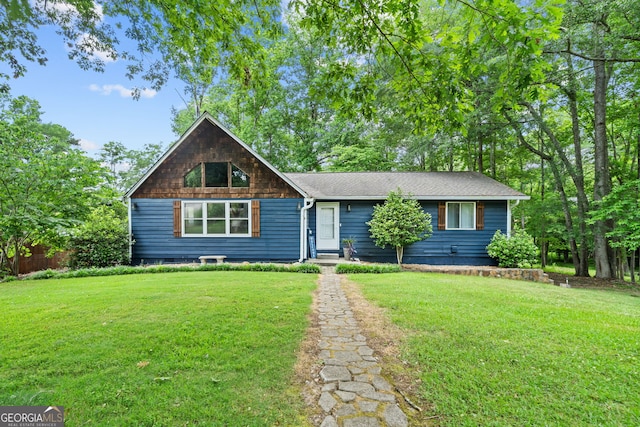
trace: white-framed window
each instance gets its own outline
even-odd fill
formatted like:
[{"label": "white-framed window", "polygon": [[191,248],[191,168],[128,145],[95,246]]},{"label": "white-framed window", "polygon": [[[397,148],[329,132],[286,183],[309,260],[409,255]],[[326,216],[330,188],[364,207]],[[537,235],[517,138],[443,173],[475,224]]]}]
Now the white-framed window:
[{"label": "white-framed window", "polygon": [[188,237],[202,236],[217,237],[229,236],[236,237],[251,237],[251,201],[225,200],[207,200],[205,201],[184,201],[182,208],[182,235]]},{"label": "white-framed window", "polygon": [[446,229],[451,230],[475,230],[476,226],[476,206],[475,202],[447,202],[446,207],[447,212],[446,217],[447,221],[446,225]]}]

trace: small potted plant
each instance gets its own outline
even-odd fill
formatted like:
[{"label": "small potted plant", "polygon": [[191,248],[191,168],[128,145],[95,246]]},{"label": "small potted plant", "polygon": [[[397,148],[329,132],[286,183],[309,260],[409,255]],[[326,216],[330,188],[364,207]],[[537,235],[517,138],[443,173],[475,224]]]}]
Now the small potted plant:
[{"label": "small potted plant", "polygon": [[345,260],[352,260],[354,256],[357,252],[355,247],[355,243],[356,241],[354,237],[350,237],[348,238],[344,238],[342,239],[343,251]]}]

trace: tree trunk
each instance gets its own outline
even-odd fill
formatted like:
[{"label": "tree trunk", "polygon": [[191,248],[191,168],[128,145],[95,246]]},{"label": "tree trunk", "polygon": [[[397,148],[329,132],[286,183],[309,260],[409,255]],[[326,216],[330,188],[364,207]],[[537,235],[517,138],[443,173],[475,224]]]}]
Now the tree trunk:
[{"label": "tree trunk", "polygon": [[[555,158],[544,150],[544,145],[542,137],[540,139],[541,147],[537,148],[528,143],[521,131],[520,125],[504,110],[503,114],[515,131],[517,138],[521,145],[544,160],[548,162],[553,174],[556,186],[556,190],[559,192],[565,221],[565,226],[568,233],[568,241],[576,274],[579,276],[588,276],[588,268],[581,269],[582,265],[587,266],[587,255],[588,251],[585,244],[579,249],[574,234],[574,230],[573,219],[569,203],[569,200],[564,188],[563,177]],[[545,124],[539,114],[534,110],[532,106],[525,104],[528,108],[544,133],[554,142],[554,146],[558,147],[558,142],[555,138],[555,136]],[[571,165],[563,152],[558,152],[563,164],[571,171]]]},{"label": "tree trunk", "polygon": [[578,112],[577,99],[577,86],[572,59],[571,55],[567,55],[568,85],[566,90],[572,124],[572,131],[574,150],[575,171],[573,179],[577,189],[578,209],[580,219],[579,224],[579,255],[577,259],[578,263],[574,265],[576,271],[576,275],[582,277],[589,277],[588,262],[587,225],[584,216],[589,210],[589,203],[586,195],[586,191],[584,181],[584,170],[583,166],[580,127],[580,120]]},{"label": "tree trunk", "polygon": [[398,265],[401,265],[402,263],[404,247],[402,246],[397,246],[396,248],[396,252]]},{"label": "tree trunk", "polygon": [[[595,83],[594,88],[594,161],[595,170],[594,191],[594,201],[599,201],[611,191],[611,183],[609,171],[608,150],[606,128],[606,96],[608,81],[606,63],[604,59],[604,50],[600,41],[596,41],[595,59],[593,63]],[[612,251],[605,235],[611,226],[610,221],[597,221],[594,225],[594,257],[596,269],[596,278],[613,278],[616,271]],[[599,29],[600,25],[596,24],[595,37],[600,39]]]},{"label": "tree trunk", "polygon": [[[539,155],[548,162],[553,172],[554,179],[557,187],[561,191],[567,231],[571,237],[569,241],[573,257],[573,261],[577,276],[588,277],[588,248],[586,226],[588,204],[582,170],[582,164],[577,165],[573,163],[565,151],[556,135],[531,103],[522,102],[547,137],[550,144],[549,150],[552,154],[539,150],[527,143],[523,136],[518,137],[522,144],[531,151]],[[563,174],[559,169],[562,165],[571,178],[576,188],[577,200],[577,221],[580,232],[575,236],[573,221],[570,217],[568,197],[564,192]],[[573,150],[580,149],[580,143]]]},{"label": "tree trunk", "polygon": [[20,249],[21,245],[17,239],[14,242],[14,256],[8,259],[8,264],[10,272],[12,275],[17,277],[19,274],[20,253]]}]

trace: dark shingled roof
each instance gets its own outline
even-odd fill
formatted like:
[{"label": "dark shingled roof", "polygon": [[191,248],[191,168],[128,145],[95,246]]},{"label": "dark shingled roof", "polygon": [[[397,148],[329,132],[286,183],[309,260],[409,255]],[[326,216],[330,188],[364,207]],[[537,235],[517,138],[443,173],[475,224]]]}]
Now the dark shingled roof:
[{"label": "dark shingled roof", "polygon": [[414,198],[422,200],[525,200],[529,197],[480,173],[474,172],[342,172],[334,173],[323,172],[319,173],[291,173],[283,174],[311,197],[318,199],[339,199],[362,200],[385,199],[389,192],[400,188],[404,194],[411,194]]}]

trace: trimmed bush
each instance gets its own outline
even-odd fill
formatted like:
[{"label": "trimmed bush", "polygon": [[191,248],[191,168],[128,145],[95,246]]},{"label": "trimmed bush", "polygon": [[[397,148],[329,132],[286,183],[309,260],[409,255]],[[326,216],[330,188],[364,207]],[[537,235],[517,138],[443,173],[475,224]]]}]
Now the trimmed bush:
[{"label": "trimmed bush", "polygon": [[340,274],[359,273],[373,273],[377,274],[386,273],[392,273],[401,272],[402,270],[399,265],[385,264],[338,264],[336,267],[336,273]]},{"label": "trimmed bush", "polygon": [[494,235],[490,243],[486,248],[489,256],[497,261],[500,267],[509,268],[531,268],[537,262],[538,256],[538,249],[535,244],[533,238],[523,230],[517,230],[510,236],[503,235],[499,229]]},{"label": "trimmed bush", "polygon": [[320,274],[320,267],[313,264],[305,264],[285,265],[265,263],[245,264],[235,264],[223,263],[225,264],[187,265],[154,265],[145,267],[139,266],[119,266],[107,268],[87,268],[62,272],[53,270],[47,270],[35,273],[23,280],[37,280],[55,278],[70,278],[93,277],[117,275],[140,274],[168,273],[175,272],[202,271],[247,271],[280,272]]}]

